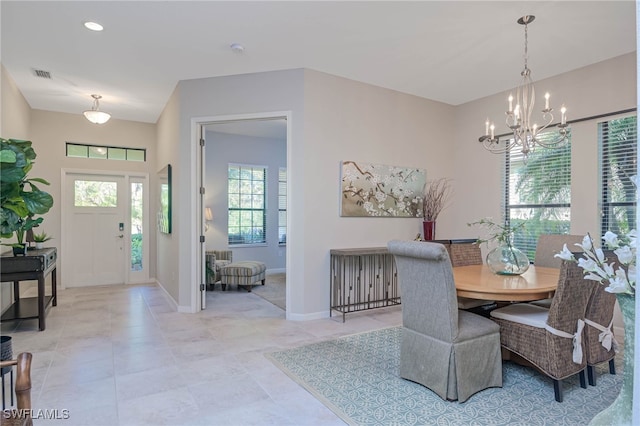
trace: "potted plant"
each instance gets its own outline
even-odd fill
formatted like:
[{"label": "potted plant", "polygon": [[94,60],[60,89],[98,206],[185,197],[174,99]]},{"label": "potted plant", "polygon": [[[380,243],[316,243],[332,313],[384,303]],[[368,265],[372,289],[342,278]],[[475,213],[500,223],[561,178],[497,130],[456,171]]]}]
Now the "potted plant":
[{"label": "potted plant", "polygon": [[52,237],[48,235],[44,231],[40,233],[34,233],[33,235],[33,239],[35,243],[35,248],[39,250],[43,248],[44,247],[43,243],[47,241],[52,239]]},{"label": "potted plant", "polygon": [[486,228],[491,235],[485,239],[478,238],[476,242],[479,244],[492,241],[496,241],[498,245],[487,254],[486,258],[487,266],[495,273],[501,275],[520,275],[527,271],[529,267],[529,260],[526,254],[513,245],[513,236],[516,231],[524,227],[525,221],[512,227],[509,223],[504,225],[496,223],[490,218],[484,218],[480,220],[466,225],[471,226],[478,225]]},{"label": "potted plant", "polygon": [[450,178],[441,178],[440,179],[434,180],[425,184],[423,200],[423,239],[427,241],[435,239],[435,226],[437,217],[446,206],[446,204],[451,194]]},{"label": "potted plant", "polygon": [[35,218],[35,216],[48,212],[53,205],[53,199],[50,194],[39,189],[35,183],[50,185],[46,180],[39,178],[31,178],[27,176],[33,166],[36,154],[32,147],[32,141],[0,138],[0,238],[9,238],[15,235],[16,243],[3,244],[14,247],[14,254],[26,253],[26,247],[24,238],[27,231],[38,225],[43,221],[43,217]]}]

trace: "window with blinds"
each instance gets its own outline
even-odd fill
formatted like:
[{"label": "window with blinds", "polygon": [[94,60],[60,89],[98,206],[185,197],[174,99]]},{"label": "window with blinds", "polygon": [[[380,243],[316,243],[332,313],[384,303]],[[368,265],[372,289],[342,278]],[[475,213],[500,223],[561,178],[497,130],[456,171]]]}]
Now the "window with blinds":
[{"label": "window with blinds", "polygon": [[[518,149],[506,153],[504,202],[506,223],[513,227],[522,222],[526,222],[525,226],[519,229],[513,238],[515,246],[527,254],[530,260],[534,260],[538,237],[542,234],[568,234],[570,230],[571,180],[571,142],[559,148],[545,148],[538,145],[526,160]],[[549,132],[547,137],[553,136],[554,132]]]},{"label": "window with blinds", "polygon": [[637,173],[637,116],[629,116],[598,123],[600,160],[601,204],[601,236],[607,231],[611,231],[617,234],[626,233],[632,229],[636,229],[636,186],[632,179]]},{"label": "window with blinds", "polygon": [[266,244],[266,188],[267,166],[257,166],[230,164],[228,168],[228,241],[230,245],[246,244]]},{"label": "window with blinds", "polygon": [[280,245],[286,244],[287,222],[287,175],[286,168],[279,168],[278,193],[278,241]]}]

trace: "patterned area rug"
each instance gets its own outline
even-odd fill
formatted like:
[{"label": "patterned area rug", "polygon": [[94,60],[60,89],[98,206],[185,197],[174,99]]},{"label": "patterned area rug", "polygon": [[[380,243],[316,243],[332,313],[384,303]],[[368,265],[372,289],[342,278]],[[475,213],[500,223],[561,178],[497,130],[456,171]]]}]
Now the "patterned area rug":
[{"label": "patterned area rug", "polygon": [[252,287],[252,292],[284,310],[286,310],[286,273],[271,273],[266,275],[264,286],[258,285]]},{"label": "patterned area rug", "polygon": [[598,367],[597,387],[580,388],[577,376],[564,381],[564,403],[555,402],[552,380],[534,370],[508,362],[503,363],[503,387],[487,389],[477,393],[464,403],[444,401],[429,389],[399,377],[399,351],[402,333],[402,327],[392,327],[273,353],[266,355],[276,365],[350,425],[586,425],[594,415],[611,404],[619,392],[622,381],[620,353],[616,361],[617,375],[608,374],[607,364]]}]

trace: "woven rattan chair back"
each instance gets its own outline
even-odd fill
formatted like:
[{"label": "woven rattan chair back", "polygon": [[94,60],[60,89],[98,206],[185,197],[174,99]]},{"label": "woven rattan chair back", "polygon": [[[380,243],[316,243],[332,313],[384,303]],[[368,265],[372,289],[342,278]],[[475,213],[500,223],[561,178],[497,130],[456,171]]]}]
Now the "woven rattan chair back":
[{"label": "woven rattan chair back", "polygon": [[[549,309],[549,313],[547,324],[555,329],[564,331],[570,333],[575,333],[577,326],[577,322],[584,319],[588,302],[594,290],[593,284],[584,279],[583,270],[574,262],[561,261],[560,275],[557,289],[554,295],[553,301]],[[570,354],[573,346],[571,339],[559,338],[558,344],[568,344]]]},{"label": "woven rattan chair back", "polygon": [[453,267],[473,265],[481,265],[483,262],[480,245],[475,242],[477,240],[452,240],[449,246],[449,253]]},{"label": "woven rattan chair back", "polygon": [[560,268],[561,260],[555,257],[556,254],[561,252],[565,243],[569,250],[573,252],[581,249],[575,246],[576,243],[582,243],[583,237],[578,235],[560,234],[543,234],[539,236],[535,252],[534,266]]}]

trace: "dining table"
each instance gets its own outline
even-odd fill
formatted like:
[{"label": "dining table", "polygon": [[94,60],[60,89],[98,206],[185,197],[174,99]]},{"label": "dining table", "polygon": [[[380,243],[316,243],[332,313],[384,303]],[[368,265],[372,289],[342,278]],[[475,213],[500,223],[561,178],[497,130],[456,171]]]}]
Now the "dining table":
[{"label": "dining table", "polygon": [[485,265],[473,265],[454,267],[453,272],[457,295],[466,298],[491,300],[509,302],[518,302],[531,301],[552,298],[557,287],[560,270],[556,268],[542,267],[531,265],[527,271],[520,275],[499,275],[490,270],[489,266]]}]

